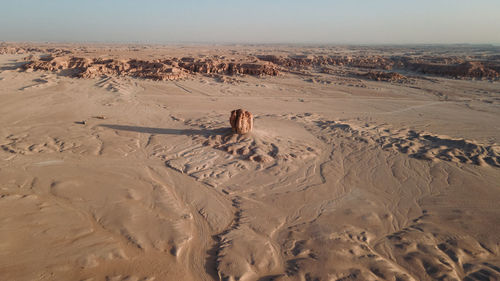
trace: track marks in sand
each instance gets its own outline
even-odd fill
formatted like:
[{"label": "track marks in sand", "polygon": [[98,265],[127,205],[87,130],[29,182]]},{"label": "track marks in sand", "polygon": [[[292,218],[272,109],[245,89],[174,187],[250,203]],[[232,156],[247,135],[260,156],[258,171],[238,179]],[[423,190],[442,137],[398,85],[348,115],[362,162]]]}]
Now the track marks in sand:
[{"label": "track marks in sand", "polygon": [[[2,241],[0,259],[3,267],[10,267],[21,271],[23,275],[16,275],[17,278],[10,278],[7,272],[2,271],[2,279],[13,280],[23,276],[22,280],[36,280],[35,276],[43,275],[52,279],[64,279],[60,275],[77,268],[84,270],[93,270],[101,263],[122,260],[127,258],[118,244],[109,237],[98,232],[89,225],[87,218],[71,206],[50,196],[39,194],[19,194],[2,191],[0,195],[0,219],[2,223],[0,229],[0,236]],[[44,254],[44,258],[36,258],[26,255],[31,250],[23,251],[16,251],[20,243],[27,249],[35,249]],[[31,192],[28,190],[15,190],[19,192]]]},{"label": "track marks in sand", "polygon": [[71,151],[78,149],[82,146],[76,142],[68,142],[64,141],[59,138],[55,137],[46,137],[45,141],[39,142],[34,143],[29,141],[29,135],[25,134],[19,135],[10,135],[6,137],[4,143],[0,144],[0,148],[4,151],[9,153],[25,155],[40,153],[62,152],[70,150]]},{"label": "track marks in sand", "polygon": [[39,126],[24,128],[15,133],[7,133],[0,137],[0,151],[12,155],[27,155],[57,153],[62,153],[88,155],[93,155],[116,156],[125,157],[142,149],[140,141],[135,133],[108,130],[98,126],[91,126],[73,123],[66,127],[54,125],[50,126]]},{"label": "track marks in sand", "polygon": [[424,221],[428,214],[425,214],[414,220],[414,223],[399,231],[388,235],[374,246],[380,251],[388,254],[395,259],[396,262],[407,269],[411,274],[420,280],[500,280],[500,268],[494,264],[498,264],[498,246],[495,248],[490,248],[468,235],[462,235],[455,233],[450,233],[437,225]]},{"label": "track marks in sand", "polygon": [[[143,185],[147,190],[135,190],[132,188],[125,190],[117,190],[114,192],[121,196],[116,196],[112,199],[108,199],[108,201],[114,200],[112,206],[95,206],[94,216],[96,221],[106,230],[119,236],[129,245],[144,253],[161,253],[175,257],[179,257],[183,256],[185,247],[192,238],[192,234],[193,230],[191,213],[182,205],[180,200],[176,196],[168,187],[151,177],[151,179],[144,179]],[[121,213],[125,214],[119,218],[114,218],[115,213]],[[124,195],[128,199],[119,198]]]},{"label": "track marks in sand", "polygon": [[[128,276],[156,276],[170,268],[174,268],[174,274],[180,270],[189,267],[193,259],[200,256],[191,254],[201,245],[190,246],[196,231],[195,220],[192,210],[170,185],[164,182],[164,175],[159,174],[155,168],[147,167],[139,170],[123,167],[115,175],[103,174],[92,167],[73,167],[68,162],[68,172],[48,184],[46,180],[42,182],[37,182],[36,191],[42,193],[45,186],[50,185],[46,197],[62,206],[68,206],[68,212],[75,213],[86,219],[96,237],[104,237],[108,240],[108,244],[118,245],[124,253],[126,260],[109,262],[97,259],[100,263],[95,264],[98,272],[120,274],[124,278]],[[44,169],[57,171],[56,167]],[[89,252],[87,256],[92,257],[93,252]],[[190,272],[200,272],[199,268]],[[52,218],[61,217],[53,214]]]},{"label": "track marks in sand", "polygon": [[56,75],[49,74],[45,74],[37,78],[32,80],[33,84],[26,86],[20,88],[19,90],[25,91],[26,90],[38,90],[48,88],[54,86],[56,86],[59,82],[59,80]]},{"label": "track marks in sand", "polygon": [[382,132],[381,137],[376,141],[385,149],[393,149],[406,154],[417,159],[434,160],[438,159],[447,161],[480,165],[488,165],[496,167],[500,167],[500,146],[489,145],[482,145],[475,142],[462,139],[455,139],[445,136],[435,135],[423,132],[418,132],[411,130],[404,130],[394,134],[387,130]]},{"label": "track marks in sand", "polygon": [[[154,277],[140,277],[133,275],[108,275],[110,276],[106,276],[105,279],[107,281],[151,281],[158,280]],[[87,279],[81,280],[84,281],[93,281],[96,279],[92,278]]]},{"label": "track marks in sand", "polygon": [[206,260],[206,268],[208,272],[211,272],[212,277],[222,279],[225,274],[222,272],[220,267],[222,258],[223,258],[222,252],[223,248],[227,246],[229,241],[226,240],[225,236],[230,232],[239,228],[240,226],[242,215],[242,210],[240,206],[240,202],[238,197],[235,197],[232,201],[232,206],[235,210],[233,216],[233,218],[229,225],[221,232],[213,236],[215,243],[212,248],[207,251],[208,256]]},{"label": "track marks in sand", "polygon": [[98,87],[106,90],[112,92],[127,96],[131,95],[141,89],[142,89],[138,84],[138,83],[134,81],[130,78],[112,77],[104,77],[94,85]]},{"label": "track marks in sand", "polygon": [[[194,120],[186,120],[183,124],[194,128],[189,130],[180,130],[188,136],[187,140],[167,153],[159,156],[164,159],[167,166],[175,170],[188,175],[211,186],[219,186],[230,181],[234,176],[257,171],[263,171],[274,168],[275,176],[284,175],[299,167],[294,162],[314,162],[321,150],[318,142],[308,143],[297,138],[284,135],[274,135],[267,129],[256,130],[250,134],[244,135],[233,134],[227,127],[227,116],[218,115]],[[307,134],[306,130],[300,128]]]},{"label": "track marks in sand", "polygon": [[[384,145],[386,136],[398,137],[405,140],[417,142],[426,149],[431,146],[423,137],[409,138],[407,130],[394,131],[387,127],[367,124],[358,125],[359,121],[332,121],[313,114],[256,116],[256,131],[250,135],[240,136],[229,134],[226,115],[213,115],[198,119],[172,118],[182,129],[149,130],[140,148],[163,160],[169,168],[215,188],[221,197],[232,198],[233,219],[231,223],[215,232],[214,243],[209,250],[204,269],[216,279],[258,280],[264,278],[280,280],[423,280],[398,260],[399,254],[377,246],[380,238],[374,235],[382,228],[403,231],[420,226],[407,223],[420,209],[415,199],[436,191],[425,187],[432,181],[442,180],[430,176],[416,175],[421,181],[412,181],[414,168],[424,174],[429,166],[424,162],[410,159],[399,154],[412,154]],[[362,221],[369,220],[367,229],[352,226],[349,221],[342,232],[337,229],[324,230],[333,220],[335,209],[345,202],[363,196],[364,192],[378,194],[374,198],[352,202],[358,204],[368,203],[364,207],[372,216],[363,214]],[[292,207],[298,212],[287,213],[285,225],[271,215],[273,208],[262,201],[266,195],[290,194],[290,202],[302,202]],[[484,263],[495,264],[489,257],[475,265],[467,274],[474,274],[471,279],[486,273],[495,276]],[[417,262],[432,273],[434,261],[441,258],[438,251]],[[271,237],[271,232],[282,238],[291,227],[294,232],[284,241]],[[313,135],[315,140],[298,138],[292,134],[295,130],[304,135]],[[388,187],[372,182],[389,176]],[[310,167],[313,171],[300,178],[295,176]],[[202,217],[210,216],[211,212],[201,209],[197,211]],[[169,145],[163,145],[162,131],[169,139]],[[270,161],[260,161],[253,156],[261,154]],[[263,217],[270,221],[266,229],[260,221]],[[278,131],[286,126],[298,126],[289,131]],[[444,187],[449,176],[444,172],[442,178]],[[362,162],[362,167],[376,167],[364,170],[355,165]],[[324,264],[336,265],[325,271]],[[294,169],[296,163],[300,163],[301,171]],[[396,152],[387,154],[383,149]],[[292,153],[303,157],[292,157]],[[439,243],[431,247],[438,248]]]},{"label": "track marks in sand", "polygon": [[[408,129],[392,130],[387,127],[378,125],[366,124],[358,125],[359,121],[355,122],[326,120],[313,114],[287,116],[292,120],[297,120],[305,124],[307,128],[316,134],[319,138],[328,143],[334,137],[342,137],[352,141],[362,142],[368,145],[377,144],[385,150],[391,150],[406,154],[413,158],[427,160],[436,161],[440,160],[453,162],[487,166],[500,167],[500,145],[495,144],[491,145],[485,145],[469,140],[448,137],[425,132],[418,132]],[[311,126],[311,121],[316,126]]]},{"label": "track marks in sand", "polygon": [[[162,148],[157,135],[148,137],[146,143],[155,156],[165,160],[166,166],[183,174],[188,175],[205,184],[216,188],[232,200],[233,219],[225,228],[213,236],[214,244],[208,251],[209,256],[206,261],[206,269],[215,279],[228,280],[256,280],[263,277],[279,275],[282,270],[279,247],[273,241],[267,231],[259,230],[251,222],[247,208],[256,209],[260,203],[238,195],[240,193],[256,192],[260,189],[286,188],[299,189],[310,184],[307,178],[317,176],[317,160],[322,148],[319,142],[298,124],[284,120],[275,120],[271,116],[268,121],[257,118],[258,122],[276,122],[270,126],[276,125],[284,127],[293,126],[292,130],[302,130],[289,135],[263,125],[251,134],[241,136],[232,134],[227,124],[227,116],[218,115],[192,120],[174,119],[193,129],[178,130],[177,141],[171,141],[170,148]],[[249,185],[245,184],[255,180],[256,174],[260,177],[267,177],[270,181],[264,181],[266,186]],[[297,167],[304,165],[309,168],[298,172]],[[278,229],[273,225],[269,231],[273,232]],[[205,212],[201,212],[202,216],[206,216]]]},{"label": "track marks in sand", "polygon": [[[81,128],[76,125],[72,125],[78,128],[65,129],[67,128],[58,128],[53,130],[46,127],[32,127],[13,134],[7,134],[0,138],[0,152],[4,152],[13,155],[27,155],[55,153],[66,153],[86,155],[99,155],[102,151],[102,142],[97,132],[90,132],[85,128]],[[47,131],[51,132],[49,135]]]},{"label": "track marks in sand", "polygon": [[[313,237],[307,236],[303,229],[297,228],[290,228],[283,245],[283,253],[286,260],[285,280],[334,280],[338,281],[357,280],[405,280],[418,281],[407,270],[391,260],[379,254],[371,247],[370,243],[375,237],[367,232],[358,228],[351,226],[346,226],[344,231],[340,232],[326,233],[318,234]],[[336,265],[328,268],[323,267],[326,264]]]},{"label": "track marks in sand", "polygon": [[264,137],[262,138],[255,134],[251,135],[240,135],[229,133],[224,134],[226,135],[213,135],[203,142],[203,145],[224,151],[234,156],[239,156],[244,159],[254,162],[263,163],[267,163],[277,161],[286,161],[306,159],[313,156],[315,149],[311,147],[297,143],[292,143],[292,141],[288,141],[286,150],[280,147],[281,145],[281,139],[277,138],[274,142],[272,139]]},{"label": "track marks in sand", "polygon": [[266,235],[260,231],[251,224],[247,213],[243,204],[247,200],[239,196],[234,196],[232,200],[232,206],[234,209],[234,214],[233,221],[221,232],[214,236],[216,243],[210,252],[211,256],[207,264],[216,269],[217,276],[219,280],[261,280],[262,277],[272,275],[280,271],[280,262],[279,247]]},{"label": "track marks in sand", "polygon": [[173,244],[170,248],[169,253],[175,256],[181,256],[186,245],[192,238],[194,228],[192,220],[193,216],[190,209],[186,205],[173,190],[159,180],[160,176],[152,169],[148,168],[147,172],[152,181],[154,191],[157,195],[152,196],[153,201],[151,208],[158,211],[158,217],[163,217],[164,214],[168,214],[169,217],[173,214],[182,219],[174,220],[173,227],[176,233],[179,234],[177,238],[172,241]]}]

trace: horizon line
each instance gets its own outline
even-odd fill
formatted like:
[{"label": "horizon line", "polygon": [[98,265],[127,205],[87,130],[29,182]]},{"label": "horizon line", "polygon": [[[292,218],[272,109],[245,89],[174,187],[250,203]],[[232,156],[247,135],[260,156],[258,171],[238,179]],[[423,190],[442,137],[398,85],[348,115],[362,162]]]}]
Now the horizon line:
[{"label": "horizon line", "polygon": [[141,45],[271,45],[286,45],[290,46],[297,45],[311,45],[315,46],[319,45],[340,46],[491,46],[498,47],[500,46],[500,42],[496,43],[492,42],[478,42],[474,43],[468,42],[454,42],[450,43],[430,42],[393,43],[385,42],[372,43],[362,42],[316,42],[312,41],[294,42],[290,42],[282,41],[284,42],[246,41],[183,41],[161,42],[135,41],[84,41],[62,40],[30,40],[26,41],[6,40],[0,40],[0,43],[5,44],[10,44],[14,43],[23,44],[103,44],[130,45],[134,44]]}]

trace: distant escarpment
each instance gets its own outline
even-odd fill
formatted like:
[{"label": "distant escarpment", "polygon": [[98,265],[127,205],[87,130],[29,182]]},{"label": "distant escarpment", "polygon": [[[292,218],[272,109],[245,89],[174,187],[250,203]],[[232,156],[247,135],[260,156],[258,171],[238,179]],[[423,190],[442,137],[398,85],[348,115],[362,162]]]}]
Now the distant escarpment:
[{"label": "distant escarpment", "polygon": [[[376,69],[386,71],[392,70],[418,73],[427,75],[458,78],[495,79],[500,77],[500,60],[492,58],[472,59],[453,57],[437,57],[425,56],[419,57],[393,56],[389,57],[368,55],[346,56],[317,56],[313,55],[305,56],[294,56],[256,55],[259,60],[267,61],[285,68],[294,70],[308,68],[331,66],[335,66],[364,69]],[[402,78],[394,76],[394,72],[387,74],[369,72],[366,78],[374,80],[390,81],[396,78]]]},{"label": "distant escarpment", "polygon": [[58,57],[48,56],[36,60],[32,60],[22,66],[26,70],[43,70],[55,72],[64,71],[71,76],[82,78],[91,78],[103,76],[128,76],[156,80],[175,80],[185,78],[194,73],[234,75],[238,74],[255,76],[268,75],[274,76],[279,74],[277,66],[270,63],[262,62],[227,62],[222,60],[210,59],[197,59],[186,57],[179,59],[176,58],[150,61],[133,59],[125,60],[93,58],[87,58],[64,56]]},{"label": "distant escarpment", "polygon": [[456,60],[451,62],[419,59],[411,59],[403,58],[397,61],[396,67],[406,70],[430,75],[458,78],[481,78],[492,79],[500,77],[500,63],[488,62],[472,61]]},{"label": "distant escarpment", "polygon": [[372,56],[318,56],[310,55],[306,56],[302,55],[298,55],[283,57],[272,55],[259,55],[256,57],[261,60],[271,62],[278,65],[289,68],[298,68],[329,65],[336,66],[345,66],[361,68],[371,68],[384,69],[388,70],[391,69],[394,63],[390,60],[384,57]]},{"label": "distant escarpment", "polygon": [[73,52],[71,50],[60,48],[46,48],[30,46],[30,47],[8,46],[2,46],[2,44],[0,44],[0,55],[7,54],[12,54],[10,55],[18,54],[43,53],[48,53],[52,54],[57,55],[71,54]]},{"label": "distant escarpment", "polygon": [[404,81],[408,79],[407,77],[398,73],[392,72],[372,71],[371,71],[364,74],[359,75],[360,77],[368,79],[377,81],[394,82],[399,82]]},{"label": "distant escarpment", "polygon": [[166,61],[146,61],[131,59],[133,60],[120,60],[110,59],[70,57],[65,56],[61,57],[55,57],[49,56],[40,59],[31,61],[22,66],[26,70],[43,70],[55,72],[64,71],[70,76],[82,78],[91,78],[100,77],[105,75],[110,76],[127,76],[157,80],[173,80],[183,78],[187,76],[187,72]]},{"label": "distant escarpment", "polygon": [[211,73],[233,75],[238,74],[244,74],[256,76],[266,75],[275,76],[279,74],[278,68],[273,63],[260,62],[256,60],[245,62],[230,62],[215,58],[197,59],[199,60],[189,57],[184,57],[177,62],[179,67],[194,73],[200,73],[209,74]]},{"label": "distant escarpment", "polygon": [[382,48],[354,49],[310,51],[298,54],[293,50],[284,51],[279,49],[254,53],[253,49],[245,53],[227,52],[205,54],[173,53],[176,57],[171,57],[169,53],[163,53],[160,59],[148,59],[153,56],[146,52],[142,53],[131,47],[122,47],[111,54],[104,52],[104,47],[89,47],[81,46],[57,47],[49,45],[42,47],[27,45],[19,46],[0,42],[0,54],[24,54],[26,63],[21,67],[25,70],[42,70],[59,72],[76,77],[89,78],[104,76],[126,76],[156,80],[174,80],[188,78],[196,74],[218,78],[222,81],[233,75],[274,76],[284,73],[299,75],[309,75],[318,73],[359,78],[370,80],[390,82],[404,82],[415,76],[434,76],[460,79],[500,80],[500,56],[496,52],[489,49],[467,53],[467,49],[452,49],[451,53],[442,53],[436,46],[433,50],[421,49],[407,49],[397,52]]}]

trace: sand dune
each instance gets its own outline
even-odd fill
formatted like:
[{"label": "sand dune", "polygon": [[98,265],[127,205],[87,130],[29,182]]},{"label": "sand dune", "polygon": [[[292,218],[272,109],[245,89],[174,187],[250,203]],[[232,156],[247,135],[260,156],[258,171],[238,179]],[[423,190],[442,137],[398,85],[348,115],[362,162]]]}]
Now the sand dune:
[{"label": "sand dune", "polygon": [[[361,78],[373,64],[394,66],[393,60],[351,59],[348,66],[329,64],[326,72],[321,57],[303,55],[307,52],[337,52],[341,49],[284,47],[273,52],[271,47],[156,48],[132,49],[122,46],[103,49],[99,46],[71,47],[71,55],[79,56],[84,52],[94,59],[109,51],[115,62],[136,54],[138,59],[164,58],[166,53],[182,58],[208,55],[247,60],[250,53],[281,68],[280,76],[219,73],[215,75],[190,69],[184,80],[159,81],[112,73],[79,79],[63,71],[25,71],[20,64],[28,54],[66,56],[68,46],[49,48],[44,45],[6,49],[0,57],[0,225],[0,280],[391,280],[500,280],[500,126],[500,87],[497,80],[459,80],[411,72],[403,81]],[[232,134],[229,122],[230,111],[239,108],[247,109],[255,116],[253,132],[243,135]],[[380,49],[368,50],[380,56]]]}]

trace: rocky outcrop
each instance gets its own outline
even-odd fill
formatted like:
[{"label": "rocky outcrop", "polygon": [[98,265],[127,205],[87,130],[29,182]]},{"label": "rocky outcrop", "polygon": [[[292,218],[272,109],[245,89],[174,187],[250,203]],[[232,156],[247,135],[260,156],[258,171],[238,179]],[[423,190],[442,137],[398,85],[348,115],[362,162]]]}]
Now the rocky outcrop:
[{"label": "rocky outcrop", "polygon": [[399,82],[407,80],[407,77],[398,73],[392,72],[371,71],[370,72],[363,74],[360,75],[361,77],[376,81],[395,82]]},{"label": "rocky outcrop", "polygon": [[243,109],[239,109],[231,111],[230,122],[232,129],[232,131],[238,134],[245,134],[250,132],[253,128],[253,116],[250,112],[246,111]]},{"label": "rocky outcrop", "polygon": [[181,67],[193,73],[214,74],[224,74],[228,75],[243,74],[257,76],[267,75],[274,76],[279,74],[278,68],[274,65],[270,63],[254,62],[228,62],[221,60],[208,58],[206,59],[196,60],[192,58],[182,58],[178,64]]},{"label": "rocky outcrop", "polygon": [[258,76],[269,75],[274,76],[279,74],[278,67],[270,63],[256,62],[228,62],[212,59],[195,60],[194,58],[170,59],[149,61],[132,59],[130,60],[124,60],[93,58],[86,58],[63,56],[59,57],[55,56],[48,56],[37,60],[32,60],[22,66],[26,70],[43,70],[56,72],[63,71],[67,71],[71,76],[83,78],[91,78],[103,76],[128,76],[156,80],[175,80],[185,78],[192,74],[199,73],[209,75],[213,74],[236,75],[249,75]]},{"label": "rocky outcrop", "polygon": [[1,46],[1,43],[0,46],[0,55],[5,54],[19,54],[40,53],[46,53],[62,55],[72,53],[70,50],[58,48],[50,48],[30,47],[8,46]]},{"label": "rocky outcrop", "polygon": [[187,77],[188,73],[172,64],[170,61],[165,61],[155,60],[157,61],[129,60],[101,59],[99,58],[94,59],[73,57],[50,57],[40,58],[42,59],[29,62],[22,67],[26,70],[43,70],[56,72],[63,71],[67,71],[72,76],[82,78],[92,78],[104,76],[127,76],[157,80],[175,80]]},{"label": "rocky outcrop", "polygon": [[[435,48],[426,47],[403,49],[383,47],[377,48],[357,48],[353,46],[346,49],[336,49],[296,53],[272,50],[268,53],[254,55],[223,52],[219,55],[206,55],[200,54],[196,57],[171,57],[160,55],[165,59],[148,60],[148,56],[131,54],[131,58],[143,58],[121,60],[115,58],[126,57],[121,51],[116,54],[109,54],[110,59],[103,59],[102,48],[92,47],[90,52],[83,46],[62,46],[50,45],[11,44],[0,42],[0,54],[26,54],[25,70],[43,70],[60,72],[77,77],[86,78],[105,76],[128,76],[156,80],[173,80],[186,78],[198,74],[215,78],[241,75],[264,76],[276,76],[283,72],[299,75],[309,75],[313,72],[326,73],[333,75],[356,77],[363,76],[369,79],[380,81],[399,81],[405,78],[397,75],[396,72],[428,75],[464,79],[481,79],[496,80],[500,79],[500,57],[496,47],[482,47],[477,50],[463,47],[451,48],[452,52],[445,54]],[[131,50],[139,52],[139,49],[129,47],[127,53]]]},{"label": "rocky outcrop", "polygon": [[[286,69],[295,69],[319,68],[323,73],[326,66],[336,66],[365,69],[396,70],[410,71],[423,74],[438,76],[458,78],[493,79],[500,77],[500,63],[496,63],[490,60],[478,61],[455,57],[414,57],[400,56],[386,57],[374,55],[370,56],[359,55],[355,56],[289,56],[285,57],[273,55],[258,55],[257,59],[278,65]],[[386,74],[386,72],[369,72],[366,76],[370,79],[381,81],[391,81],[402,78],[392,74]]]},{"label": "rocky outcrop", "polygon": [[21,67],[27,70],[29,69],[34,70],[43,70],[55,72],[57,71],[71,69],[83,71],[84,69],[89,67],[92,63],[92,60],[83,58],[71,57],[57,57],[47,56],[39,59],[31,61]]},{"label": "rocky outcrop", "polygon": [[468,78],[487,79],[491,79],[500,77],[499,73],[493,69],[486,66],[481,62],[473,61],[458,62],[458,63],[453,62],[449,64],[445,63],[440,63],[415,60],[405,60],[401,65],[403,69],[412,71],[424,74],[457,78]]},{"label": "rocky outcrop", "polygon": [[298,55],[283,57],[272,55],[259,55],[256,57],[260,60],[271,62],[278,65],[289,68],[319,67],[322,66],[344,66],[375,69],[375,68],[382,69],[391,69],[394,63],[394,62],[386,58],[378,56],[318,56],[310,55],[306,56]]}]

